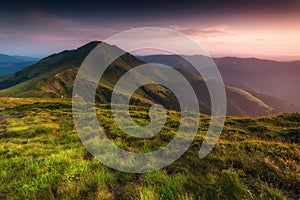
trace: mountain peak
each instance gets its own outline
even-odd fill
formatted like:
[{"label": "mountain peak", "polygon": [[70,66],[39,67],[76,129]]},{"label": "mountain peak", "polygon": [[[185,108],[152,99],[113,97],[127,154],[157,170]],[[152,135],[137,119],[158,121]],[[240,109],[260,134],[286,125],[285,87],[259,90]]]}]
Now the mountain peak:
[{"label": "mountain peak", "polygon": [[96,47],[97,45],[101,43],[101,41],[92,41],[88,43],[87,43],[84,45],[76,49],[78,50],[83,49],[87,49],[85,48],[89,49],[92,49]]}]

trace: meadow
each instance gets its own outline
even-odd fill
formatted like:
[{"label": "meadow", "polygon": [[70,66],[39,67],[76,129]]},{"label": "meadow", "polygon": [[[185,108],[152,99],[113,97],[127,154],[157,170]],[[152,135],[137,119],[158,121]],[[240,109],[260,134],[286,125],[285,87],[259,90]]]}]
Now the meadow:
[{"label": "meadow", "polygon": [[[72,116],[72,106],[70,101],[57,99],[0,98],[0,199],[140,199],[144,200],[161,199],[179,200],[200,199],[300,199],[300,113],[295,113],[257,118],[247,118],[227,117],[223,131],[219,140],[214,148],[207,157],[199,160],[198,153],[210,120],[208,116],[202,115],[198,133],[188,151],[174,163],[158,171],[142,174],[134,174],[121,172],[107,167],[93,157],[82,144],[74,127]],[[166,144],[175,136],[179,123],[180,112],[168,111],[168,119],[166,125],[158,135],[148,139],[140,139],[128,136],[120,130],[114,122],[109,105],[99,104],[96,109],[100,123],[108,137],[118,146],[129,151],[140,152],[147,152],[157,149]],[[131,116],[139,125],[147,124],[149,120],[147,108],[131,106]]]}]

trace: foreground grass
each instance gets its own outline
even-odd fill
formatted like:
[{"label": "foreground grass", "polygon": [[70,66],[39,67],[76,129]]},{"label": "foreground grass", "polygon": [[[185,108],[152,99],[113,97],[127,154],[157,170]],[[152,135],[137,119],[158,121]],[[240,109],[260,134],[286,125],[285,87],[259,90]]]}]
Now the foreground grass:
[{"label": "foreground grass", "polygon": [[[179,159],[168,167],[155,172],[144,174],[133,174],[121,172],[108,168],[92,157],[81,143],[73,124],[70,102],[64,102],[59,100],[23,99],[0,98],[0,199],[288,199],[300,199],[300,114],[287,114],[256,119],[228,117],[220,139],[211,153],[203,159],[198,159],[198,152],[205,135],[209,120],[207,116],[201,116],[201,124],[199,128],[199,132],[189,150]],[[123,133],[116,125],[113,120],[108,106],[99,104],[97,111],[100,123],[106,131],[107,136],[113,140],[115,144],[125,149],[136,152],[140,151],[145,152],[157,149],[166,144],[176,135],[180,113],[169,111],[167,123],[163,130],[154,137],[143,140],[131,137]],[[131,115],[137,123],[145,124],[149,122],[147,109],[140,107],[132,107]]]}]

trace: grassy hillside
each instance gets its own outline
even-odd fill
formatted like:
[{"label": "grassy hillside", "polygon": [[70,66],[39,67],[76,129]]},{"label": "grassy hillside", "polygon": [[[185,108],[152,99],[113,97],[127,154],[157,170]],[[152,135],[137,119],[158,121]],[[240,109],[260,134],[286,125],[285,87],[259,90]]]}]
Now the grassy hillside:
[{"label": "grassy hillside", "polygon": [[[198,159],[198,152],[209,121],[208,117],[202,116],[199,131],[192,145],[182,157],[168,167],[155,172],[144,174],[132,174],[120,172],[106,167],[92,157],[82,145],[73,125],[70,102],[54,99],[24,99],[0,98],[0,199],[96,199],[167,199],[300,199],[300,114],[287,114],[262,118],[238,118],[228,117],[220,139],[211,153],[204,159]],[[180,113],[172,111],[168,112],[167,126],[153,138],[140,140],[124,134],[114,123],[108,105],[96,105],[100,124],[105,128],[107,136],[118,146],[131,151],[149,151],[159,148],[170,141],[176,132]],[[147,109],[142,107],[132,107],[131,115],[137,123],[144,124],[148,121]]]},{"label": "grassy hillside", "polygon": [[[57,73],[66,69],[80,66],[83,60],[87,55],[99,42],[91,42],[82,47],[75,50],[67,50],[62,52],[58,54],[54,54],[45,58],[41,60],[35,64],[27,67],[20,71],[7,78],[2,80],[0,78],[0,89],[5,89],[27,81],[34,79],[38,79],[47,77],[52,76]],[[37,82],[33,81],[32,84]]]}]

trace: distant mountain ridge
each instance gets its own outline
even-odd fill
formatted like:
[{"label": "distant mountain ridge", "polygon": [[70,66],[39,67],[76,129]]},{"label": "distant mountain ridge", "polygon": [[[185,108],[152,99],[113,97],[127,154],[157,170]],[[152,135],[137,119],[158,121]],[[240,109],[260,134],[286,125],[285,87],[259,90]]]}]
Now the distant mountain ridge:
[{"label": "distant mountain ridge", "polygon": [[[286,101],[300,107],[300,61],[282,62],[262,59],[250,58],[222,57],[224,58],[213,58],[222,76],[224,83],[228,85],[256,93],[272,96]],[[156,62],[179,68],[180,68],[194,72],[194,69],[192,65],[177,55],[153,55],[149,56],[141,56],[138,58],[146,62]],[[203,59],[203,56],[189,56],[196,58]]]},{"label": "distant mountain ridge", "polygon": [[41,59],[38,58],[35,58],[24,56],[15,55],[11,56],[12,55],[2,54],[0,52],[0,62],[10,63],[14,63],[31,62],[35,62]]},{"label": "distant mountain ridge", "polygon": [[[72,94],[73,84],[78,70],[81,64],[90,51],[96,47],[101,42],[95,41],[87,44],[75,50],[67,50],[60,53],[49,56],[32,65],[25,68],[17,73],[0,77],[0,96],[21,97],[37,97],[70,98]],[[244,90],[240,88],[232,86],[226,86],[226,90],[228,103],[228,114],[238,116],[256,116],[295,111],[295,108],[284,101],[266,95]],[[145,63],[129,53],[125,53],[124,55],[114,61],[106,70],[99,83],[96,95],[96,101],[102,103],[109,103],[114,86],[122,75],[134,67]],[[180,108],[174,94],[164,87],[160,85],[149,84],[142,87],[136,90],[132,97],[132,103],[138,105],[149,105],[154,103],[158,103],[163,105],[169,109],[179,110]],[[184,75],[193,87],[198,98],[200,109],[203,113],[209,114],[210,110],[210,99],[206,85],[201,76],[181,67],[175,68]],[[164,77],[164,74],[158,73],[155,75]],[[109,46],[109,48],[118,48],[114,46]],[[104,52],[109,56],[109,52]]]},{"label": "distant mountain ridge", "polygon": [[6,63],[0,62],[0,76],[3,75],[14,73],[21,70],[26,67],[31,65],[35,63],[36,62],[29,62],[13,63]]},{"label": "distant mountain ridge", "polygon": [[39,58],[34,58],[23,56],[12,56],[4,54],[0,54],[0,75],[3,75],[17,72],[17,71],[21,70],[25,67],[33,64],[39,60]]}]

